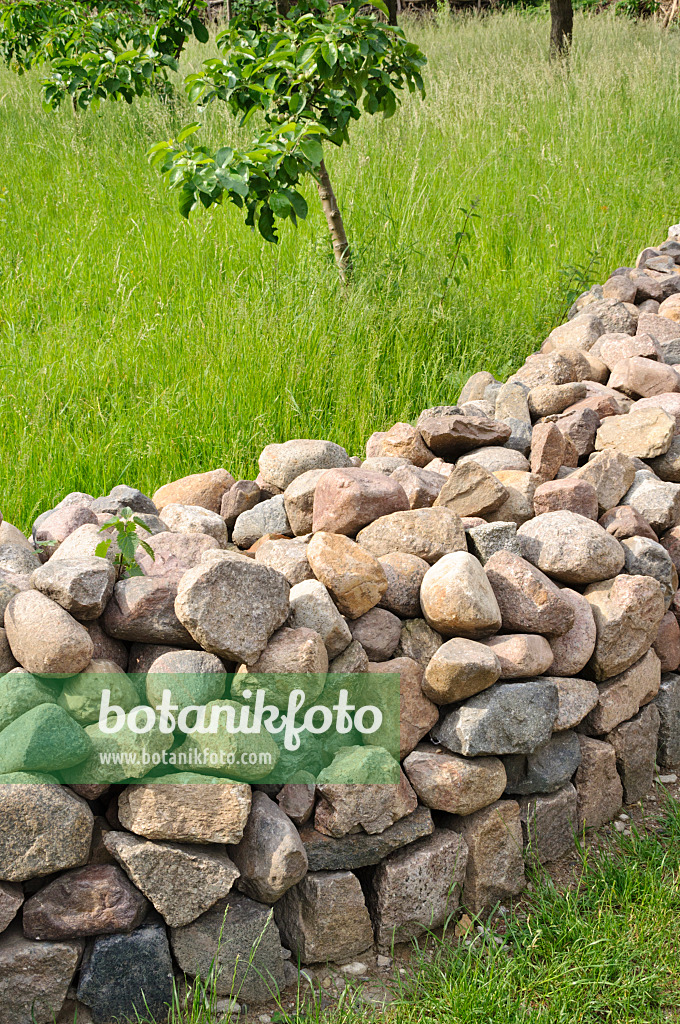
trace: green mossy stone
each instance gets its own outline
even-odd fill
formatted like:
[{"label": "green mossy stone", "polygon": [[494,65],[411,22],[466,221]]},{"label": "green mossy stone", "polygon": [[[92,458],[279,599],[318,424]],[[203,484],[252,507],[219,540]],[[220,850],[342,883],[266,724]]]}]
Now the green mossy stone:
[{"label": "green mossy stone", "polygon": [[337,752],[332,763],[317,776],[317,785],[326,784],[398,784],[400,777],[399,764],[383,747],[355,746],[345,748]]},{"label": "green mossy stone", "polygon": [[82,762],[92,752],[92,743],[80,725],[71,718],[65,710],[55,704],[45,703],[31,709],[12,722],[0,735],[0,774],[25,771],[54,773]]},{"label": "green mossy stone", "polygon": [[0,679],[0,732],[25,713],[42,704],[55,704],[57,700],[55,689],[22,669],[15,669]]},{"label": "green mossy stone", "polygon": [[57,702],[78,723],[85,726],[99,721],[102,692],[106,689],[110,690],[109,704],[121,707],[127,713],[140,703],[137,689],[123,672],[84,672],[67,681],[64,685]]}]

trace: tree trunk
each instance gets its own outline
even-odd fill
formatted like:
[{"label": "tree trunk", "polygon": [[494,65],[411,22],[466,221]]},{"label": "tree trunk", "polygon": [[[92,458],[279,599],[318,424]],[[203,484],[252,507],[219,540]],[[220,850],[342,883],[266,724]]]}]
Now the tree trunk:
[{"label": "tree trunk", "polygon": [[319,168],[319,175],[318,192],[331,237],[335,261],[342,283],[346,284],[352,273],[352,255],[346,235],[343,221],[325,164],[322,159]]},{"label": "tree trunk", "polygon": [[550,0],[551,25],[550,44],[550,54],[552,58],[564,56],[568,51],[572,41],[573,15],[572,0]]},{"label": "tree trunk", "polygon": [[386,4],[389,13],[388,22],[390,25],[395,26],[398,24],[397,15],[397,6],[398,0],[386,0]]}]

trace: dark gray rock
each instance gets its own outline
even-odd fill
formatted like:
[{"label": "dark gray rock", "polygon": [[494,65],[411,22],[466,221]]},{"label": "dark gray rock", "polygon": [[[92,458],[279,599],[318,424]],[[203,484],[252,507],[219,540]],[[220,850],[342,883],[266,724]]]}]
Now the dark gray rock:
[{"label": "dark gray rock", "polygon": [[499,683],[455,707],[432,731],[433,740],[452,751],[466,756],[516,754],[528,754],[549,740],[558,712],[558,691],[554,684],[536,680],[518,683]]},{"label": "dark gray rock", "polygon": [[484,564],[497,550],[506,550],[520,556],[520,549],[517,537],[517,524],[513,522],[503,522],[499,521],[469,528],[466,532],[469,550]]},{"label": "dark gray rock", "polygon": [[571,783],[567,783],[564,787],[553,793],[522,797],[518,800],[525,847],[528,855],[537,858],[541,864],[557,860],[573,846],[577,828],[577,791]]},{"label": "dark gray rock", "polygon": [[113,1020],[139,1017],[145,1019],[149,1016],[162,1019],[171,1003],[173,990],[173,968],[165,928],[160,919],[150,919],[132,933],[101,936],[88,945],[83,960],[77,994],[78,999],[90,1007],[94,1024],[108,1024]]},{"label": "dark gray rock", "polygon": [[434,828],[430,809],[420,805],[415,811],[401,819],[381,833],[372,835],[362,832],[346,835],[340,838],[333,838],[322,833],[309,826],[301,830],[300,835],[307,854],[310,871],[332,871],[353,870],[378,863],[393,851],[433,833]]},{"label": "dark gray rock", "polygon": [[657,755],[658,763],[665,768],[671,768],[680,765],[680,675],[673,673],[662,674],[660,690],[654,702],[659,712],[660,720]]},{"label": "dark gray rock", "polygon": [[552,793],[562,788],[571,778],[581,762],[581,750],[577,735],[572,731],[564,731],[556,734],[546,743],[528,755],[511,755],[503,758],[507,779],[506,793],[514,795],[529,795],[539,793]]},{"label": "dark gray rock", "polygon": [[613,746],[616,754],[616,763],[623,787],[624,803],[633,804],[644,798],[652,791],[659,730],[660,715],[657,707],[653,704],[648,704],[635,717],[620,724],[606,736],[606,740]]},{"label": "dark gray rock", "polygon": [[230,995],[238,1001],[261,1002],[271,999],[284,984],[282,948],[278,930],[271,916],[271,908],[243,896],[232,894],[227,898],[219,901],[209,911],[187,926],[171,930],[172,950],[181,970],[190,977],[200,976],[204,983],[214,970],[216,992],[221,995]]}]

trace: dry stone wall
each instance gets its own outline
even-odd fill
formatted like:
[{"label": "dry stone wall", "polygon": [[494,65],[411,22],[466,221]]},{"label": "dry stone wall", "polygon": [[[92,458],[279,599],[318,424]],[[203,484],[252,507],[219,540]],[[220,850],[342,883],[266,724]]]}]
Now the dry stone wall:
[{"label": "dry stone wall", "polygon": [[[100,498],[76,492],[37,518],[30,539],[6,521],[0,528],[0,889],[0,1024],[38,1024],[74,1018],[103,1024],[147,1008],[161,1020],[175,979],[217,974],[217,993],[254,1004],[297,979],[296,963],[347,963],[376,943],[381,950],[442,925],[459,906],[477,915],[523,891],[527,857],[550,863],[569,849],[581,828],[597,828],[649,793],[656,770],[680,763],[680,225],[665,241],[578,298],[568,318],[506,383],[483,371],[469,378],[456,403],[423,410],[415,424],[398,423],[370,437],[364,459],[327,440],[293,440],[264,448],[256,481],[237,481],[221,468],[162,485],[152,499],[125,485]],[[103,741],[97,725],[103,674],[117,706],[155,705],[173,672],[196,681],[176,698],[182,706],[240,703],[252,672],[270,673],[276,697],[286,701],[288,674],[306,673],[316,696],[326,691],[326,673],[385,673],[400,681],[400,784],[339,784],[334,768],[347,751],[328,748],[323,763],[291,763],[290,782],[272,785],[261,771],[242,772],[232,781],[187,771],[160,786],[149,767],[102,763],[102,749],[128,754],[140,739],[128,729]],[[103,524],[128,507],[147,524],[152,555],[139,554],[142,575],[116,580],[116,536],[104,558],[96,554]],[[375,762],[376,750],[367,739],[349,752],[361,771]],[[148,741],[160,755],[178,741],[157,731]]]}]

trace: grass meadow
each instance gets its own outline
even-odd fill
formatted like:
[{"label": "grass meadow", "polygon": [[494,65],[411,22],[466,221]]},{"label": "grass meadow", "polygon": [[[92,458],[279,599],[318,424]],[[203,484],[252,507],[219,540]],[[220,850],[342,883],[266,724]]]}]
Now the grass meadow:
[{"label": "grass meadow", "polygon": [[[312,187],[307,187],[311,217],[296,230],[286,221],[276,248],[248,230],[234,207],[196,212],[188,224],[177,213],[177,198],[146,163],[145,150],[197,117],[182,97],[172,108],[152,101],[79,114],[42,112],[38,73],[21,78],[0,69],[0,360],[0,506],[6,518],[27,529],[34,516],[74,488],[99,495],[121,481],[151,491],[171,478],[222,465],[239,477],[255,474],[257,454],[266,443],[294,437],[330,437],[358,454],[370,432],[416,416],[425,405],[454,401],[464,377],[481,367],[506,375],[563,319],[575,268],[593,264],[593,280],[632,260],[643,246],[665,238],[668,224],[680,219],[680,34],[614,17],[577,17],[570,72],[547,63],[548,25],[545,18],[506,14],[478,20],[443,20],[406,27],[429,56],[426,102],[408,95],[393,120],[366,117],[355,127],[352,146],[326,157],[356,253],[357,279],[346,295],[338,287],[326,230]],[[459,281],[446,289],[462,207],[479,202]],[[225,143],[239,136],[225,111],[213,108],[205,117],[204,139]],[[195,48],[186,59],[197,63],[204,55]]]}]

